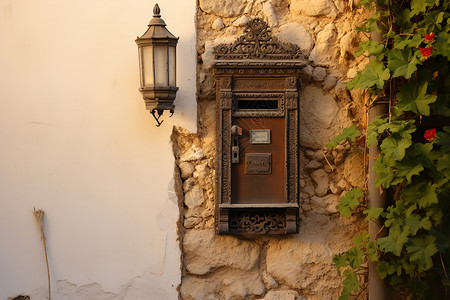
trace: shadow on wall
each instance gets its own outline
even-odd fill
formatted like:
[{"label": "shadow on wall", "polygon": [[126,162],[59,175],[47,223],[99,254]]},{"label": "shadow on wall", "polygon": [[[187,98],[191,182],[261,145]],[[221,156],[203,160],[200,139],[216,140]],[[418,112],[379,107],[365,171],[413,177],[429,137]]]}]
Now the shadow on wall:
[{"label": "shadow on wall", "polygon": [[30,300],[30,297],[28,296],[20,295],[13,298],[8,298],[8,300]]}]

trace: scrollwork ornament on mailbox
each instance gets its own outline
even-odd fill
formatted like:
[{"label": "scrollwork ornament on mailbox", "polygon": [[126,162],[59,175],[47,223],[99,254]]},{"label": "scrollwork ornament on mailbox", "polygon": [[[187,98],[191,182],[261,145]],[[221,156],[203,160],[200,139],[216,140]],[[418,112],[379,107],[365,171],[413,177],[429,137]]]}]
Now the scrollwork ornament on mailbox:
[{"label": "scrollwork ornament on mailbox", "polygon": [[299,188],[298,184],[299,166],[299,114],[298,110],[299,92],[299,74],[304,63],[299,46],[288,43],[283,43],[271,34],[271,30],[262,19],[257,18],[250,21],[242,36],[238,37],[234,43],[218,45],[215,49],[214,75],[216,80],[217,138],[216,193],[216,229],[219,234],[248,235],[266,235],[299,233]]}]

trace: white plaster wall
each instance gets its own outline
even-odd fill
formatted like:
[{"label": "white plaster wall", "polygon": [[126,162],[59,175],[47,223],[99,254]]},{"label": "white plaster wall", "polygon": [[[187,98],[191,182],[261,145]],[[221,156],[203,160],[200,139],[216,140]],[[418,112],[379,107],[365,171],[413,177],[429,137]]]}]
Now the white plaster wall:
[{"label": "white plaster wall", "polygon": [[156,129],[153,119],[146,110],[139,89],[136,36],[143,34],[152,15],[154,1],[134,0],[20,0],[0,0],[0,300],[20,294],[31,295],[33,299],[45,299],[47,279],[43,249],[38,227],[33,216],[33,206],[44,211],[54,299],[177,299],[176,288],[180,281],[180,256],[176,230],[178,209],[172,181],[174,164],[170,141],[172,125],[180,125],[192,131],[196,131],[195,76],[195,0],[159,0],[163,18],[171,32],[180,37],[178,48],[178,91],[175,116]]}]

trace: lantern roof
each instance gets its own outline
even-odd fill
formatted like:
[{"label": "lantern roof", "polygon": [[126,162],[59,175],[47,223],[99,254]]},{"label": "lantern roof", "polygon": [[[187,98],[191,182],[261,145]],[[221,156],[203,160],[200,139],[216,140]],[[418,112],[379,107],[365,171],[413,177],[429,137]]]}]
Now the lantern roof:
[{"label": "lantern roof", "polygon": [[153,17],[149,23],[149,27],[145,33],[140,37],[137,38],[136,41],[137,42],[141,40],[162,39],[173,40],[177,41],[179,39],[176,37],[166,29],[166,24],[162,18],[161,19],[160,10],[158,4],[155,4],[153,11]]}]

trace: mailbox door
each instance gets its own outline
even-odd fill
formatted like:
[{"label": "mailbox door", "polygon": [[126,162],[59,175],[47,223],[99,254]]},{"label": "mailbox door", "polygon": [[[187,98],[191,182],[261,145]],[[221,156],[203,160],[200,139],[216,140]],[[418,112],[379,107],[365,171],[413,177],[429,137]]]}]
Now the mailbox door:
[{"label": "mailbox door", "polygon": [[259,204],[268,203],[272,204],[285,202],[286,193],[285,174],[285,119],[282,117],[240,117],[234,119],[233,125],[238,125],[241,130],[241,134],[238,138],[239,156],[239,160],[235,160],[232,164],[231,189],[231,204]]},{"label": "mailbox door", "polygon": [[[259,78],[221,76],[217,81],[217,148],[216,183],[216,227],[219,234],[253,235],[298,233],[299,228],[298,177],[298,91],[298,77],[281,76],[270,79],[265,77]],[[262,71],[257,69],[258,74]]]}]

